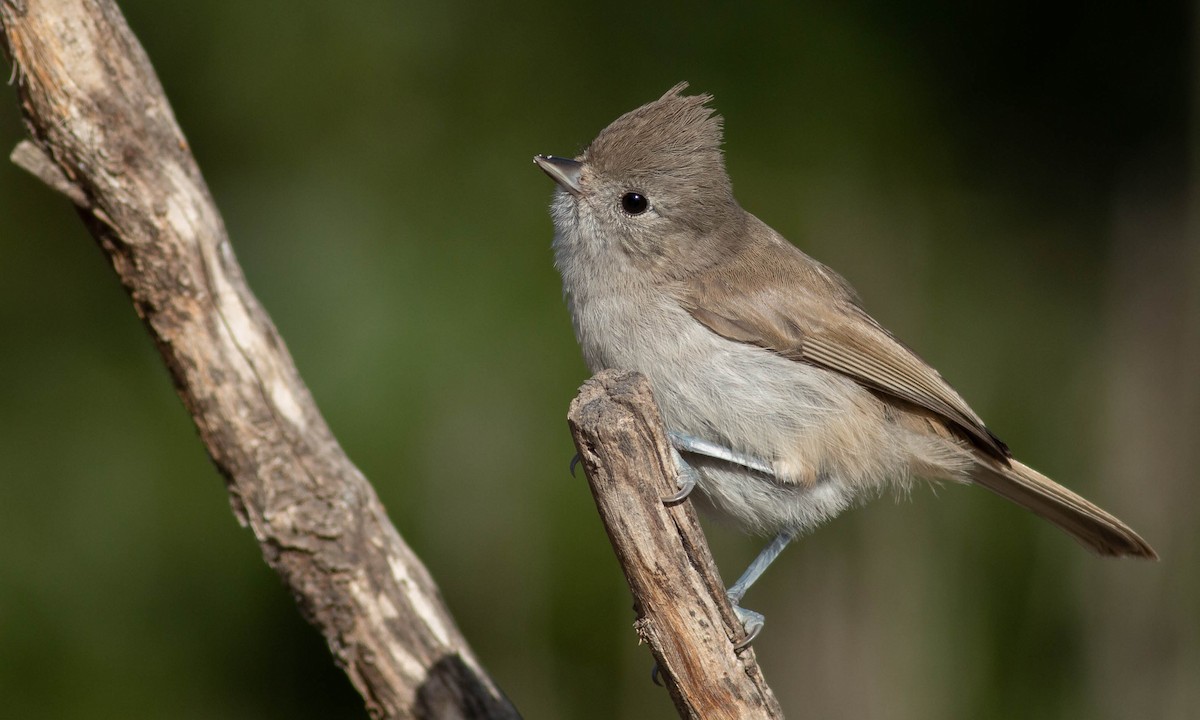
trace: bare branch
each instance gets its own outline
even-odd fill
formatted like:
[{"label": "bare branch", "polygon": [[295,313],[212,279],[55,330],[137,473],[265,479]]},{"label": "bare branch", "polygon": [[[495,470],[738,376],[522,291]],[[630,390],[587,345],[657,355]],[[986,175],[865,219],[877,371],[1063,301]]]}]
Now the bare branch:
[{"label": "bare branch", "polygon": [[637,634],[650,647],[682,718],[783,718],[782,712],[755,661],[752,649],[735,652],[734,643],[744,633],[731,609],[691,503],[686,501],[667,507],[661,499],[677,493],[675,469],[659,413],[646,379],[638,373],[603,371],[584,384],[570,408],[568,419],[597,507],[634,598]]},{"label": "bare branch", "polygon": [[111,0],[0,0],[4,49],[14,64],[21,106],[34,145],[17,149],[14,160],[71,199],[109,259],[153,338],[217,468],[226,479],[234,512],[255,534],[267,563],[280,574],[305,615],[324,635],[333,654],[376,717],[435,717],[512,718],[518,715],[480,665],[446,609],[429,574],[389,522],[372,487],[342,451],[313,402],[271,320],[246,285],[219,214],[144,51]]}]

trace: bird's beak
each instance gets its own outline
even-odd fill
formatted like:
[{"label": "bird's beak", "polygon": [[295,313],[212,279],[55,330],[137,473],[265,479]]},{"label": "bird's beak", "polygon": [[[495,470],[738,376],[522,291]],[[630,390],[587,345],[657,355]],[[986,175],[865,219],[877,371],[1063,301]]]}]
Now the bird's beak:
[{"label": "bird's beak", "polygon": [[577,196],[581,194],[580,180],[582,164],[576,160],[548,155],[536,155],[533,160],[542,170],[564,189],[573,195]]}]

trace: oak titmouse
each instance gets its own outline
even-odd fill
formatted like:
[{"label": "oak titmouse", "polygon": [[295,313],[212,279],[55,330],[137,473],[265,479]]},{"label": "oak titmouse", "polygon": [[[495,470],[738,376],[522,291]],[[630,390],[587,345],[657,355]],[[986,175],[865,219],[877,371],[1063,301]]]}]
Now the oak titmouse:
[{"label": "oak titmouse", "polygon": [[[775,534],[775,538],[729,592],[734,603],[794,536],[891,485],[907,488],[917,478],[978,484],[1045,518],[1100,555],[1156,558],[1154,550],[1121,520],[1014,459],[1009,450],[938,373],[867,314],[851,286],[835,272],[802,252],[736,202],[723,163],[721,119],[707,106],[709,95],[684,96],[682,83],[658,99],[615,120],[575,159],[539,155],[534,161],[559,184],[552,205],[555,256],[579,344],[592,372],[607,368],[638,370],[648,377],[681,462],[687,492],[693,482],[712,505],[752,532]],[[738,608],[750,638],[761,628],[762,616]]]}]

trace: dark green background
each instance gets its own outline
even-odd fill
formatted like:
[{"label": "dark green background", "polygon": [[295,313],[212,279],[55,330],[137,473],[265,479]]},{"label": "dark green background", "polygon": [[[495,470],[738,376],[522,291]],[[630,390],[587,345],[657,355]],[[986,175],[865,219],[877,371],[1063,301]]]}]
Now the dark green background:
[{"label": "dark green background", "polygon": [[[857,509],[790,549],[746,601],[769,617],[757,654],[788,715],[797,718],[1190,718],[1200,704],[1200,541],[1197,536],[1200,399],[1200,210],[1196,8],[1181,3],[885,2],[650,4],[233,1],[177,3],[126,0],[122,5],[155,64],[223,214],[250,283],[274,318],[335,433],[377,487],[400,531],[428,564],[481,660],[528,718],[673,717],[667,694],[649,683],[650,654],[635,645],[629,599],[582,480],[569,478],[565,406],[585,377],[549,253],[551,183],[529,162],[535,152],[574,154],[611,120],[686,78],[726,116],[728,165],[742,205],[850,278],[876,316],[935,364],[1025,461],[1091,497],[1135,525],[1164,555],[1161,564],[1097,560],[1047,525],[976,489],[947,487]],[[0,716],[219,718],[363,717],[361,705],[227,506],[226,494],[125,295],[67,203],[6,162],[0,165]],[[718,526],[710,532],[726,577],[736,576],[758,545]],[[0,147],[24,137],[11,88],[0,106]]]}]

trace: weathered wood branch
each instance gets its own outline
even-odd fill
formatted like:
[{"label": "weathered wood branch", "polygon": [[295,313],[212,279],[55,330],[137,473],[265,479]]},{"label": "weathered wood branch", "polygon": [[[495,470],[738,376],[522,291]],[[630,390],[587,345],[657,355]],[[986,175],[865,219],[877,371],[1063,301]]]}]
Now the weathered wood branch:
[{"label": "weathered wood branch", "polygon": [[71,199],[116,271],[157,346],[211,458],[225,478],[236,517],[252,529],[268,564],[280,574],[306,618],[323,633],[333,654],[375,717],[512,718],[518,715],[479,664],[444,605],[430,575],[390,523],[372,487],[344,453],[323,420],[273,324],[247,286],[219,214],[147,57],[111,0],[0,0],[2,46],[13,64],[21,108],[32,140],[14,151],[13,160]]},{"label": "weathered wood branch", "polygon": [[603,371],[584,384],[569,410],[568,421],[600,515],[634,597],[637,635],[649,646],[682,718],[783,718],[782,711],[759,670],[752,649],[734,651],[734,643],[743,637],[742,627],[733,614],[692,505],[686,501],[667,506],[662,499],[676,494],[677,475],[659,413],[646,379],[638,373]]}]

